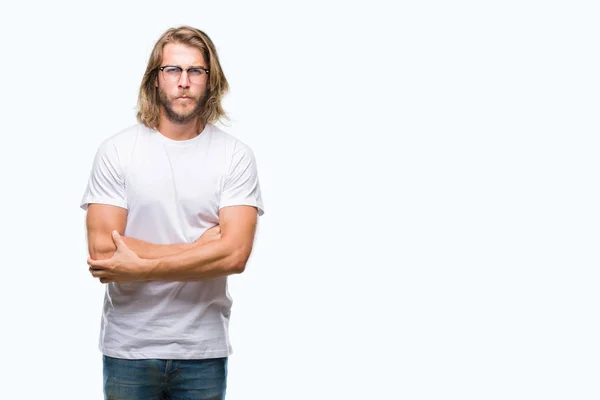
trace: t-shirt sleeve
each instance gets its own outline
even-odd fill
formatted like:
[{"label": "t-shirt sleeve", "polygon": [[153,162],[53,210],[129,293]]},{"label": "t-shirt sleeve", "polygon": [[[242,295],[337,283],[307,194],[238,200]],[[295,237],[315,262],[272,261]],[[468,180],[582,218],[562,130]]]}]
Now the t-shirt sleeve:
[{"label": "t-shirt sleeve", "polygon": [[247,145],[238,145],[233,155],[229,171],[225,179],[223,190],[221,195],[220,208],[238,205],[247,205],[257,207],[259,217],[264,214],[264,209],[262,197],[255,158],[251,149]]},{"label": "t-shirt sleeve", "polygon": [[119,159],[117,150],[114,144],[107,141],[100,146],[95,156],[86,189],[80,203],[82,209],[87,210],[89,204],[96,203],[112,205],[127,208],[127,204],[124,175]]}]

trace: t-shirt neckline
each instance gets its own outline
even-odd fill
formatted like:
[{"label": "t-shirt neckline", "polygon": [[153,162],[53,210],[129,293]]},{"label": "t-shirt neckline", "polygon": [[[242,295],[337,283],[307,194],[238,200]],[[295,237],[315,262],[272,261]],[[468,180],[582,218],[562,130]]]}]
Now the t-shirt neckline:
[{"label": "t-shirt neckline", "polygon": [[202,131],[196,136],[192,138],[183,140],[177,140],[171,139],[162,134],[157,128],[152,130],[153,135],[157,137],[161,142],[166,143],[172,145],[181,146],[185,146],[190,145],[196,143],[209,133],[210,129],[210,124],[206,123]]}]

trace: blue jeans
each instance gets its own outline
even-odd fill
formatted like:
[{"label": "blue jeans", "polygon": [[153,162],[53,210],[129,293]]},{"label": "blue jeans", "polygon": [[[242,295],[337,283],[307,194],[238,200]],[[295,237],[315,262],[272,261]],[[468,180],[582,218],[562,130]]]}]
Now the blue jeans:
[{"label": "blue jeans", "polygon": [[155,359],[133,360],[112,358],[103,355],[104,396],[106,400],[224,400],[225,398],[227,375],[227,357],[222,358],[191,360],[169,360]]}]

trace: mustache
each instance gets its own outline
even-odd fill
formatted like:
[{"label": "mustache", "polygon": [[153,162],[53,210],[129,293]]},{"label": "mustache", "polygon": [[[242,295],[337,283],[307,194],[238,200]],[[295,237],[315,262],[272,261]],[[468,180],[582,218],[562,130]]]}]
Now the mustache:
[{"label": "mustache", "polygon": [[182,92],[184,93],[179,94],[173,98],[186,97],[194,100],[198,100],[198,97],[193,95],[190,93]]}]

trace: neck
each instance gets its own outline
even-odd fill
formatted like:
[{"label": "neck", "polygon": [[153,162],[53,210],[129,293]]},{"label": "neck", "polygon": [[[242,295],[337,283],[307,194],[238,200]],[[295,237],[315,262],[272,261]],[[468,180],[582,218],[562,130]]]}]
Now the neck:
[{"label": "neck", "polygon": [[171,122],[164,114],[161,109],[161,114],[159,122],[158,130],[161,134],[170,139],[179,141],[191,139],[197,136],[201,132],[202,132],[205,126],[197,117],[184,124],[179,124]]}]

